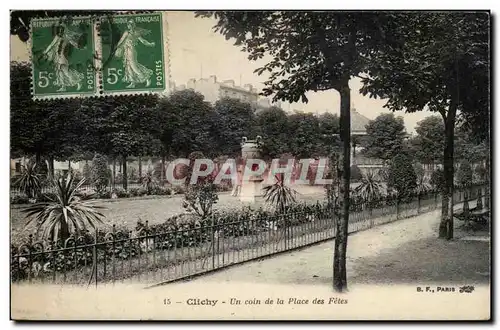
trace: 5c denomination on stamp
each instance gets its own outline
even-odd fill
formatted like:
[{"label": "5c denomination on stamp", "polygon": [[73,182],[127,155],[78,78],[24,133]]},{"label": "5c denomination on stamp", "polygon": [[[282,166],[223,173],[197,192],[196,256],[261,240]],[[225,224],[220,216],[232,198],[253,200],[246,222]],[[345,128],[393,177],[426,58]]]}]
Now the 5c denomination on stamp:
[{"label": "5c denomination on stamp", "polygon": [[75,97],[97,94],[96,73],[94,66],[95,47],[92,21],[90,17],[75,17],[70,19],[55,18],[51,19],[33,19],[31,26],[31,44],[33,73],[32,80],[32,91],[34,99],[47,99],[61,97]]},{"label": "5c denomination on stamp", "polygon": [[101,18],[101,27],[102,73],[102,88],[103,94],[131,94],[138,92],[164,91],[166,87],[165,83],[162,14],[160,13],[121,15]]}]

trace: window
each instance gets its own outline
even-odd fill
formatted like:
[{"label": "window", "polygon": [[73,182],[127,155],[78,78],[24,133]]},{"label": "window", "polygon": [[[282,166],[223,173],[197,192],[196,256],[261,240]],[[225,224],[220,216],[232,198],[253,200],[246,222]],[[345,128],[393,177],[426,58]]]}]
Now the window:
[{"label": "window", "polygon": [[16,162],[15,165],[15,172],[17,173],[21,173],[21,164],[20,162]]}]

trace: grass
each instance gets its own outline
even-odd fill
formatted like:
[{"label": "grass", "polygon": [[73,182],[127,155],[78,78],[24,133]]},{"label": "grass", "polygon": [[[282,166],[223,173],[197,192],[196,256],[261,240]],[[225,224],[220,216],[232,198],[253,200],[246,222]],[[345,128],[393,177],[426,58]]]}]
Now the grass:
[{"label": "grass", "polygon": [[[150,225],[162,223],[172,216],[184,212],[182,205],[183,194],[175,196],[151,199],[136,199],[98,200],[94,203],[105,208],[102,212],[104,214],[106,223],[110,228],[114,224],[120,227],[126,227],[132,230],[136,225],[138,220],[148,221]],[[13,205],[11,208],[11,236],[14,241],[22,238],[33,232],[35,228],[33,226],[25,228],[25,219],[21,210],[27,207],[25,205]],[[219,195],[219,201],[214,208],[219,210],[228,209],[237,209],[245,206],[238,198],[230,196],[227,192]],[[296,198],[300,202],[309,202],[314,203],[319,200],[323,200],[323,196],[316,194],[300,195]],[[261,206],[265,206],[263,201],[252,205],[253,209]]]}]

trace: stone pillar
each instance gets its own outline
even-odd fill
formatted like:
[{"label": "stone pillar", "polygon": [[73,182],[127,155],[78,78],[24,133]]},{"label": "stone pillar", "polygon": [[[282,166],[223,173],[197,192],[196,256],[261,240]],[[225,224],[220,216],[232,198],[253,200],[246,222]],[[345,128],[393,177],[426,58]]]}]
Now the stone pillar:
[{"label": "stone pillar", "polygon": [[[263,179],[261,175],[257,176],[253,176],[246,180],[242,180],[241,185],[240,197],[240,201],[250,203],[254,203],[259,200],[263,196],[262,189],[262,183]],[[245,163],[247,159],[261,159],[261,137],[257,136],[256,140],[249,140],[245,137],[243,137],[242,144],[242,158],[245,164],[241,175],[243,179],[245,171],[249,171],[253,170],[247,166],[250,166]]]}]

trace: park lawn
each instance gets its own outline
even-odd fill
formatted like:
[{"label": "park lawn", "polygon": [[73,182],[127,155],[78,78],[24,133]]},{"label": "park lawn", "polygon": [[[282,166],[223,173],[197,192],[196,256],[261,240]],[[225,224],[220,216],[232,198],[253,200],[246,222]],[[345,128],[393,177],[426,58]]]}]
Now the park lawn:
[{"label": "park lawn", "polygon": [[[129,199],[107,200],[96,200],[94,204],[105,208],[101,211],[105,216],[105,220],[106,226],[110,229],[113,224],[133,230],[139,220],[143,222],[147,221],[150,225],[162,223],[172,216],[184,212],[182,205],[183,195],[176,195],[169,197],[161,197],[150,199]],[[26,205],[12,205],[10,217],[11,221],[11,235],[13,242],[34,232],[34,226],[25,227],[26,220],[21,210],[27,207]],[[214,208],[218,210],[238,209],[245,206],[238,198],[231,196],[228,192],[219,194],[219,200]],[[298,196],[297,201],[302,202],[314,203],[317,201],[322,201],[324,196],[316,194],[304,194]],[[260,202],[252,205],[253,208],[264,207],[266,206],[264,202]]]}]

